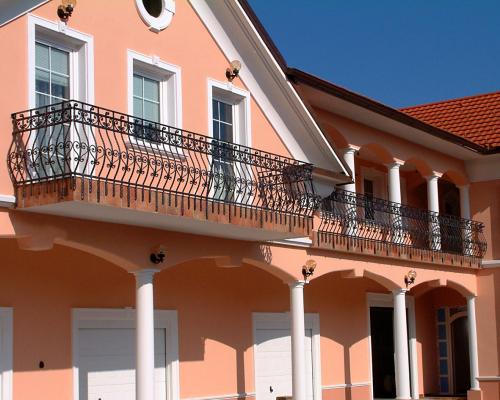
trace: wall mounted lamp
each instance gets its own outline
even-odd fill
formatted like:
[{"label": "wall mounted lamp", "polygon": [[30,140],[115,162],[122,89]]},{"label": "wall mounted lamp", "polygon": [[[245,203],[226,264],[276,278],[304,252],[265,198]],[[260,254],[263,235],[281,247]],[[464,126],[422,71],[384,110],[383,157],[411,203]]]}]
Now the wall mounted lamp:
[{"label": "wall mounted lamp", "polygon": [[415,270],[411,270],[405,275],[404,280],[407,290],[410,285],[414,284],[417,276],[417,274]]},{"label": "wall mounted lamp", "polygon": [[302,273],[304,277],[304,279],[307,283],[307,279],[314,274],[314,271],[317,265],[316,261],[311,259],[309,260],[307,260],[305,264],[302,268]]},{"label": "wall mounted lamp", "polygon": [[234,61],[231,61],[230,65],[231,66],[226,69],[226,77],[230,83],[231,82],[238,76],[241,69],[241,62],[237,60],[232,60]]},{"label": "wall mounted lamp", "polygon": [[61,4],[58,6],[57,10],[57,14],[60,19],[64,21],[67,21],[68,19],[72,14],[76,5],[77,1],[78,0],[62,0]]}]

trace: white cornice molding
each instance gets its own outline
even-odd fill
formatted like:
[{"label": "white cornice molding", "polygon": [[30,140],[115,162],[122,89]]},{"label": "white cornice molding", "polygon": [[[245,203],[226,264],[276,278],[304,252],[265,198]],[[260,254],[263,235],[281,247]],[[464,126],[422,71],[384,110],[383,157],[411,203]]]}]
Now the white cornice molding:
[{"label": "white cornice molding", "polygon": [[500,268],[500,260],[482,260],[481,264],[483,268]]},{"label": "white cornice molding", "polygon": [[0,0],[0,27],[1,27],[28,13],[38,7],[46,3],[51,0],[17,0],[13,1],[9,0]]},{"label": "white cornice molding", "polygon": [[470,181],[473,182],[479,182],[490,181],[500,179],[500,152],[499,154],[485,155],[479,157],[465,162],[466,171]]},{"label": "white cornice molding", "polygon": [[16,197],[12,195],[10,195],[0,194],[0,207],[7,208],[12,208],[15,206],[16,202]]}]

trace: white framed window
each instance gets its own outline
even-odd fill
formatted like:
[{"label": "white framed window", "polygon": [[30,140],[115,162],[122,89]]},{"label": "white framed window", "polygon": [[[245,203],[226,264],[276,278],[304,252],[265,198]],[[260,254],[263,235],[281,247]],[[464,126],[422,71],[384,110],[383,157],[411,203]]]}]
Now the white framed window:
[{"label": "white framed window", "polygon": [[[93,61],[93,40],[92,36],[70,29],[63,23],[58,24],[29,14],[28,21],[28,96],[29,108],[45,107],[70,100],[76,100],[92,104],[94,100]],[[34,132],[30,139],[28,146],[36,148],[41,157],[34,164],[31,174],[40,178],[49,178],[61,176],[74,166],[70,165],[76,157],[68,157],[66,143],[73,140],[74,131],[70,128],[70,124],[57,124],[51,127],[42,127]],[[90,140],[92,138],[80,137],[79,141]]]},{"label": "white framed window", "polygon": [[226,138],[230,138],[232,143],[251,146],[251,132],[250,99],[250,92],[235,87],[232,83],[226,82],[220,82],[209,78],[208,83],[208,129],[209,135],[215,139],[224,140],[225,130],[221,136],[220,132],[214,131],[214,121],[217,114],[220,121],[221,115],[214,104],[222,108],[225,113],[221,118],[231,118],[231,134]]},{"label": "white framed window", "polygon": [[[135,398],[135,365],[136,361],[135,330],[135,309],[72,309],[72,328],[74,399],[103,398],[117,396],[123,398]],[[159,399],[174,400],[179,400],[179,364],[178,341],[178,324],[177,311],[169,310],[155,310],[154,314],[155,332],[155,397]]]},{"label": "white framed window", "polygon": [[135,2],[138,11],[143,21],[149,28],[152,32],[158,32],[169,26],[175,13],[175,0],[136,0]]},{"label": "white framed window", "polygon": [[12,308],[4,308],[0,307],[0,400],[12,400],[12,382],[13,360],[13,312]]},{"label": "white framed window", "polygon": [[28,45],[29,91],[28,96],[30,109],[39,105],[47,105],[43,102],[51,103],[71,99],[93,104],[94,94],[93,37],[69,28],[63,23],[58,24],[30,14],[28,20]]},{"label": "white framed window", "polygon": [[[165,125],[175,128],[182,129],[182,104],[181,71],[180,67],[168,63],[155,56],[146,56],[128,49],[128,113],[137,118],[136,122],[139,128],[137,137],[131,137],[130,144],[141,147],[159,147],[154,145],[154,138],[160,131],[160,125]],[[170,152],[182,155],[182,149],[166,149]]]},{"label": "white framed window", "polygon": [[[208,114],[209,136],[213,138],[213,154],[210,158],[211,170],[213,174],[213,181],[210,185],[211,189],[211,196],[219,200],[232,202],[236,201],[245,202],[249,199],[236,198],[237,175],[251,177],[251,170],[250,166],[237,163],[224,155],[232,153],[225,150],[231,143],[250,146],[251,140],[250,117],[250,95],[247,91],[237,88],[233,84],[220,82],[208,79]],[[248,196],[242,193],[241,197]]]}]

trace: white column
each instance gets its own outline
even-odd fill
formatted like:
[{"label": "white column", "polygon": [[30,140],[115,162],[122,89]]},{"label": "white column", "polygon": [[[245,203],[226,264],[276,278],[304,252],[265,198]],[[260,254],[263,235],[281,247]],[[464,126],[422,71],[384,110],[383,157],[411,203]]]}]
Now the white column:
[{"label": "white column", "polygon": [[291,321],[292,361],[292,396],[294,400],[306,400],[306,383],[305,334],[304,307],[303,290],[305,283],[304,281],[298,281],[290,284]]},{"label": "white column", "polygon": [[[458,186],[460,195],[460,203],[461,217],[466,220],[470,221],[471,215],[470,210],[469,189],[469,185]],[[472,225],[468,222],[462,221],[463,233],[462,231],[463,243],[463,249],[465,255],[472,255]]]},{"label": "white column", "polygon": [[401,164],[398,162],[387,165],[388,171],[388,181],[389,197],[389,201],[396,203],[401,203],[401,196],[400,173],[400,168]]},{"label": "white column", "polygon": [[154,400],[154,310],[153,287],[153,275],[158,271],[154,269],[146,269],[134,272],[136,279],[136,400]]},{"label": "white column", "polygon": [[428,210],[439,214],[439,204],[438,185],[438,181],[439,177],[436,173],[426,177],[427,183]]},{"label": "white column", "polygon": [[[345,207],[345,211],[348,218],[343,227],[343,233],[349,236],[356,236],[357,232],[357,214],[356,197],[351,195],[345,197],[346,202]],[[353,183],[341,186],[345,190],[356,194],[355,173],[356,175],[355,166],[355,155],[356,149],[352,147],[347,148],[343,149],[343,156],[345,162],[351,170]]]},{"label": "white column", "polygon": [[398,162],[387,165],[388,171],[388,181],[389,201],[395,203],[391,217],[393,228],[392,238],[391,238],[394,243],[402,243],[402,222],[399,208],[401,204],[401,195],[400,172],[400,168],[401,164]]},{"label": "white column", "polygon": [[408,342],[406,310],[406,289],[398,289],[393,291],[394,299],[394,314],[393,318],[394,332],[395,369],[396,393],[396,399],[411,399],[410,388],[409,355],[408,352]]},{"label": "white column", "polygon": [[438,182],[439,176],[434,173],[426,178],[427,183],[428,210],[434,213],[429,227],[431,234],[431,248],[434,250],[441,250],[441,245],[440,230],[439,221],[436,215],[439,213],[439,205]]},{"label": "white column", "polygon": [[353,192],[356,192],[355,177],[355,154],[356,150],[352,147],[348,147],[348,148],[343,149],[343,157],[345,162],[350,169],[351,170],[353,183],[348,184],[343,186],[343,189],[346,190]]},{"label": "white column", "polygon": [[458,187],[460,195],[460,201],[461,217],[465,219],[470,219],[471,217],[470,209],[469,192],[469,185],[464,185]]},{"label": "white column", "polygon": [[415,309],[414,298],[408,298],[408,324],[409,346],[410,372],[411,391],[412,399],[418,400],[419,399],[418,364],[417,357],[418,359],[417,343],[416,332]]},{"label": "white column", "polygon": [[478,378],[479,374],[477,344],[476,316],[475,309],[475,296],[467,296],[467,312],[468,322],[469,344],[469,348],[471,383],[471,390],[480,390]]}]

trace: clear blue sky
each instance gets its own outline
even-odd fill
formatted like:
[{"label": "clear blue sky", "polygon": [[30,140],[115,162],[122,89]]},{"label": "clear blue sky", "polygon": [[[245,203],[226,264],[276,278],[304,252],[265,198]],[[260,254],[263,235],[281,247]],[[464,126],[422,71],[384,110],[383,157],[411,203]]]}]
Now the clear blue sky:
[{"label": "clear blue sky", "polygon": [[394,107],[400,107],[500,90],[500,0],[249,0],[250,4],[284,56],[289,66],[299,68],[344,87]]}]

